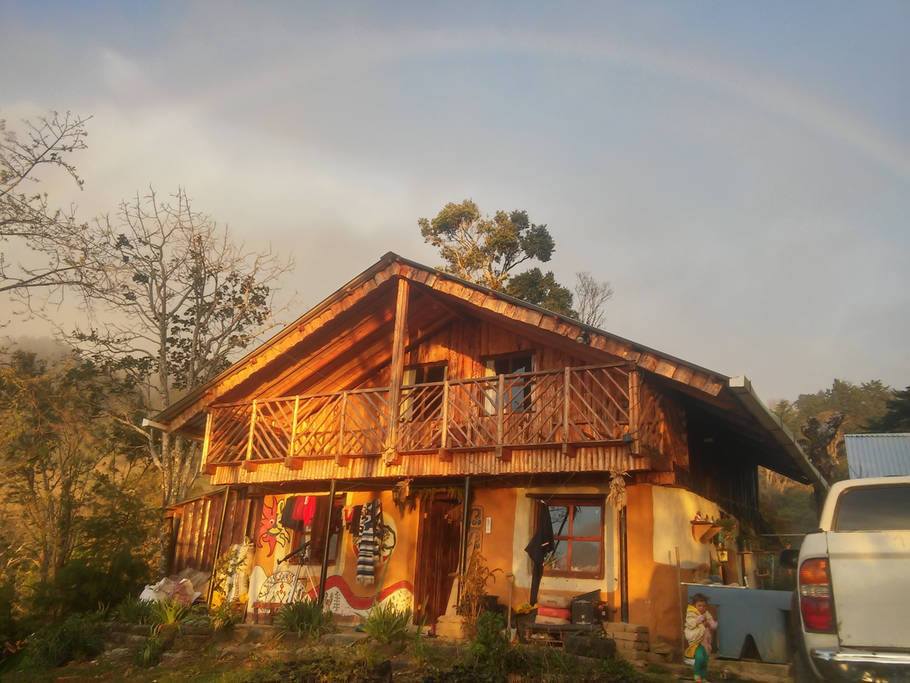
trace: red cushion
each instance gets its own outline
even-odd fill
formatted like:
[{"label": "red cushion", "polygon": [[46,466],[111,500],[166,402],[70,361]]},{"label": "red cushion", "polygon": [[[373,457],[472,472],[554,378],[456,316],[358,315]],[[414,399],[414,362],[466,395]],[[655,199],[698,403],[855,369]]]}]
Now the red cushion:
[{"label": "red cushion", "polygon": [[550,607],[541,605],[537,609],[537,615],[542,616],[555,617],[569,620],[571,617],[571,610],[567,608]]}]

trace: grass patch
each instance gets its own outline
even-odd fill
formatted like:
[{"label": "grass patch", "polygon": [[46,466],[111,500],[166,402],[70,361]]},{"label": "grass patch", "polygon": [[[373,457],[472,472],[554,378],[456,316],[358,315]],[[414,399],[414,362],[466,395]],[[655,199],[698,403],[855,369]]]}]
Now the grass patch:
[{"label": "grass patch", "polygon": [[317,602],[309,600],[304,600],[297,602],[285,604],[275,614],[274,623],[281,635],[292,635],[299,638],[314,639],[332,630],[331,615]]}]

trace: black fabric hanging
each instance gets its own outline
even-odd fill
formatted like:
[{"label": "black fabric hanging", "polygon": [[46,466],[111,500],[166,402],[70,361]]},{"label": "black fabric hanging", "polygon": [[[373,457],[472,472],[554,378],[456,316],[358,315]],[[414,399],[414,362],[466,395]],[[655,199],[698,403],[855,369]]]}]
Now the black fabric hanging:
[{"label": "black fabric hanging", "polygon": [[530,597],[530,604],[536,604],[543,570],[544,559],[555,548],[551,519],[548,505],[538,500],[537,505],[537,529],[525,549],[533,564]]}]

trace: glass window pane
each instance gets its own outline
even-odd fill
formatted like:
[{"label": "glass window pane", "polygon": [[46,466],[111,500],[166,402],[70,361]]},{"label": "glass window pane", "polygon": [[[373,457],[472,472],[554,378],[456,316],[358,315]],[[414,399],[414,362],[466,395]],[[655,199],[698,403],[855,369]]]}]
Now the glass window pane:
[{"label": "glass window pane", "polygon": [[575,507],[575,513],[572,532],[573,536],[592,537],[590,536],[599,537],[601,534],[601,522],[602,510],[600,506],[584,506],[580,505]]},{"label": "glass window pane", "polygon": [[569,530],[568,519],[568,507],[564,506],[549,506],[552,529],[553,536],[562,535],[567,535]]},{"label": "glass window pane", "polygon": [[568,570],[568,542],[563,540],[558,542],[554,551],[548,559],[547,568],[557,571],[564,571]]},{"label": "glass window pane", "polygon": [[835,531],[875,531],[910,530],[910,485],[884,485],[848,490],[841,494],[837,506],[835,522]]},{"label": "glass window pane", "polygon": [[601,543],[597,542],[584,542],[572,541],[572,571],[597,572],[600,567],[600,555]]}]

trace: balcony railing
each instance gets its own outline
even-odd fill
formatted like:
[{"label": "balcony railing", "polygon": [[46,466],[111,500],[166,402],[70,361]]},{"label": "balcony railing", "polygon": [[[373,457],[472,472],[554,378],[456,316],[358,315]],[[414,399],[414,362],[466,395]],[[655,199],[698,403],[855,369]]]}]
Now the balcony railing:
[{"label": "balcony railing", "polygon": [[[252,402],[212,406],[209,416],[205,461],[208,466],[325,457],[373,456],[388,453],[446,452],[463,450],[504,449],[555,446],[570,447],[620,441],[630,432],[630,372],[627,364],[610,364],[402,386],[398,406],[390,406],[390,387],[358,389],[336,393],[261,399]],[[398,421],[392,430],[392,415]]]}]

